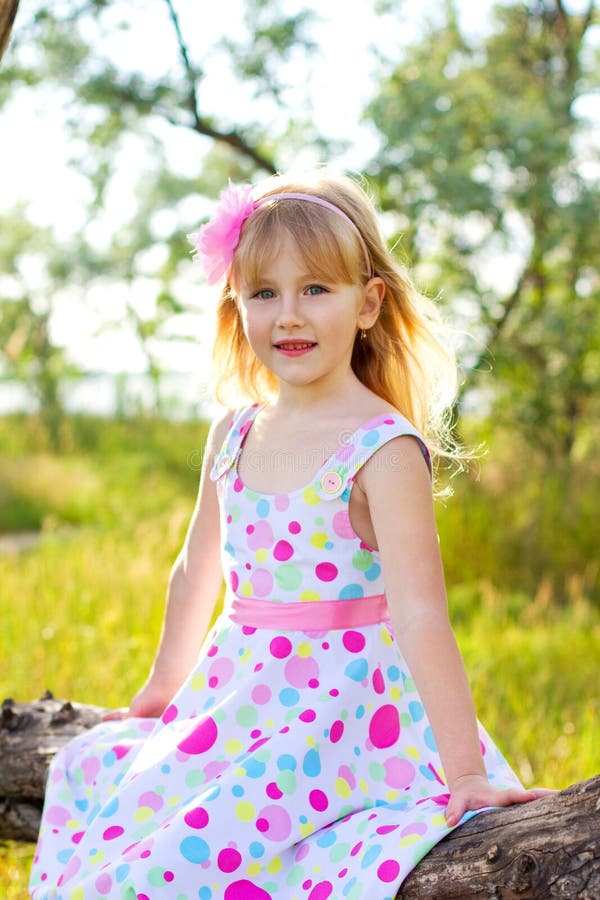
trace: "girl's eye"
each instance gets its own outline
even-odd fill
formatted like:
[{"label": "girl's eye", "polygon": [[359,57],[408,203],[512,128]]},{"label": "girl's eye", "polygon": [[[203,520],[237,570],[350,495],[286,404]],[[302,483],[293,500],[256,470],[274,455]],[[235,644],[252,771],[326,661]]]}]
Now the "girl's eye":
[{"label": "girl's eye", "polygon": [[276,294],[270,289],[263,289],[256,292],[253,296],[258,299],[268,300],[273,298]]},{"label": "girl's eye", "polygon": [[327,292],[325,288],[320,285],[313,284],[306,289],[306,293],[310,295],[318,295]]}]

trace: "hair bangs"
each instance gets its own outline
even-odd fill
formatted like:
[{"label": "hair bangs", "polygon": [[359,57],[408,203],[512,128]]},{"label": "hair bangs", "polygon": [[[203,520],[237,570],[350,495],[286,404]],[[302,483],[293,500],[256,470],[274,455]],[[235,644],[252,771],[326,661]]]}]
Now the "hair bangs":
[{"label": "hair bangs", "polygon": [[354,284],[364,280],[364,268],[361,264],[362,253],[357,253],[358,240],[349,226],[334,213],[304,201],[284,200],[258,209],[246,223],[236,252],[230,275],[230,282],[236,292],[242,285],[256,288],[262,279],[271,259],[278,255],[287,238],[292,240],[309,274],[321,280],[347,284]]}]

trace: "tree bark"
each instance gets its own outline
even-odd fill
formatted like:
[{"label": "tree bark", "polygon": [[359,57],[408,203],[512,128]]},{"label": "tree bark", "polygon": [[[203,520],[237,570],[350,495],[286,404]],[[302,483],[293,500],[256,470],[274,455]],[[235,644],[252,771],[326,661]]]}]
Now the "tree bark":
[{"label": "tree bark", "polygon": [[0,0],[0,61],[8,45],[17,10],[19,4],[19,0]]},{"label": "tree bark", "polygon": [[[600,775],[558,793],[524,805],[484,812],[460,827],[430,851],[405,880],[396,900],[489,900],[496,897],[505,900],[548,900],[552,898],[575,898],[593,900],[600,898]],[[3,702],[0,726],[0,839],[35,840],[38,831],[48,765],[56,750],[77,734],[99,722],[104,709],[56,700],[48,693],[38,701],[22,704],[7,700]]]}]

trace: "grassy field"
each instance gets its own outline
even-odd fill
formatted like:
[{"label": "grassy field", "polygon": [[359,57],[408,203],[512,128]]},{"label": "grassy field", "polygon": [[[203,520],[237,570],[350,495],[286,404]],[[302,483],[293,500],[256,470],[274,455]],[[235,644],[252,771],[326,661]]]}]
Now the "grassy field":
[{"label": "grassy field", "polygon": [[[2,644],[0,648],[0,693],[21,700],[36,698],[48,687],[56,696],[109,706],[125,705],[147,674],[159,634],[167,574],[181,544],[194,501],[206,426],[153,420],[109,422],[83,418],[68,420],[63,429],[61,454],[52,453],[35,419],[12,417],[0,420],[0,533],[40,531],[39,543],[21,552],[0,554],[0,606]],[[562,787],[595,774],[600,768],[598,722],[597,661],[600,655],[600,623],[594,548],[598,473],[572,472],[569,483],[507,468],[505,476],[497,463],[482,463],[479,482],[466,474],[456,479],[454,498],[439,503],[440,538],[445,555],[452,615],[481,718],[526,785],[540,784]],[[0,898],[24,898],[32,848],[26,845],[0,847]],[[560,491],[568,489],[569,504],[561,516]]]}]

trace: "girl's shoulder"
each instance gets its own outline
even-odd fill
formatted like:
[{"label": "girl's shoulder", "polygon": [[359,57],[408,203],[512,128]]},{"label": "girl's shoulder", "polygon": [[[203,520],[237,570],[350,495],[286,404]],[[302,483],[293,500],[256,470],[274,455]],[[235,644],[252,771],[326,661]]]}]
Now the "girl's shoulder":
[{"label": "girl's shoulder", "polygon": [[213,461],[210,471],[211,480],[215,480],[230,467],[240,450],[245,436],[260,408],[260,404],[254,404],[250,406],[227,410],[213,421],[209,432],[207,448],[212,452],[210,457]]}]

